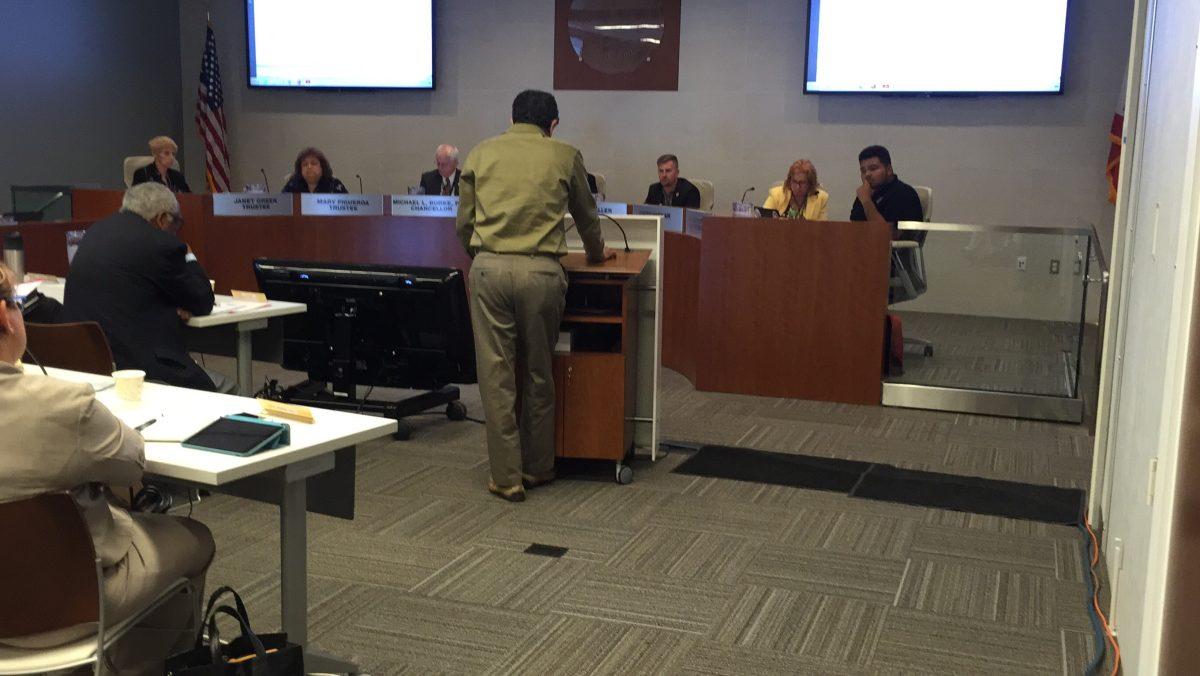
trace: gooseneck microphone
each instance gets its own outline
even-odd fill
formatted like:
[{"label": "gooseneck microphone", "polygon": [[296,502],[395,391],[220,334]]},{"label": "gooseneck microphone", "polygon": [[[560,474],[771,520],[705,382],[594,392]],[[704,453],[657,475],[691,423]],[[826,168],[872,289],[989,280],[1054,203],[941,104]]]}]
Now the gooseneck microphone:
[{"label": "gooseneck microphone", "polygon": [[739,201],[744,203],[747,195],[751,192],[755,191],[755,187],[751,186],[746,189],[743,194]]},{"label": "gooseneck microphone", "polygon": [[614,218],[608,214],[600,213],[599,215],[608,219],[616,225],[620,231],[623,237],[625,246],[623,250],[627,253],[631,252],[626,233],[620,223]]},{"label": "gooseneck microphone", "polygon": [[264,179],[264,187],[265,191],[270,192],[269,184],[266,173],[264,168],[260,168],[260,172]]},{"label": "gooseneck microphone", "polygon": [[363,188],[363,183],[361,175],[357,174],[355,174],[356,179],[357,178],[359,185],[360,190],[360,194],[364,193]]}]

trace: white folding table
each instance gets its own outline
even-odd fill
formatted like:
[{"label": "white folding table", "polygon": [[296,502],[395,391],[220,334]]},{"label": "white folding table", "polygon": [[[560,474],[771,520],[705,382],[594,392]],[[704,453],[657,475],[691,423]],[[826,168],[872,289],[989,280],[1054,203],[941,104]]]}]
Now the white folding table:
[{"label": "white folding table", "polygon": [[[203,316],[194,316],[187,322],[187,326],[199,329],[234,324],[237,334],[236,358],[237,362],[237,394],[248,397],[253,393],[252,370],[252,332],[266,328],[270,318],[303,313],[307,310],[306,304],[274,300],[261,302],[234,298],[226,295],[216,295],[213,313]],[[41,293],[62,303],[65,293],[65,282],[44,282],[37,288]]]},{"label": "white folding table", "polygon": [[[140,403],[132,404],[117,397],[110,377],[47,368],[50,377],[91,384],[98,390],[96,397],[126,423],[135,426],[152,419],[159,421],[142,430],[146,441],[146,473],[178,483],[244,496],[247,479],[269,478],[282,489],[251,497],[279,504],[281,540],[280,559],[282,628],[295,643],[305,646],[305,671],[357,673],[356,664],[307,649],[307,531],[308,480],[335,469],[335,453],[396,432],[396,420],[322,409],[312,409],[316,420],[311,424],[290,422],[291,443],[286,447],[243,457],[181,447],[180,441],[225,414],[259,411],[255,399],[147,383]],[[26,375],[45,378],[36,366],[25,364]],[[351,482],[349,500],[353,501],[353,486]],[[353,454],[348,455],[352,471]]]}]

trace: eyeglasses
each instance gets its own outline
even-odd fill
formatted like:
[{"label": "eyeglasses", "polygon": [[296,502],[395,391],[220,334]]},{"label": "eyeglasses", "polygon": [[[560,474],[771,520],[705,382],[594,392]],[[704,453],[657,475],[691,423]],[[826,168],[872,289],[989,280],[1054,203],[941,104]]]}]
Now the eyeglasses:
[{"label": "eyeglasses", "polygon": [[13,307],[19,311],[22,311],[24,307],[24,299],[18,299],[14,297],[10,297],[8,298],[0,299],[7,305],[5,306]]}]

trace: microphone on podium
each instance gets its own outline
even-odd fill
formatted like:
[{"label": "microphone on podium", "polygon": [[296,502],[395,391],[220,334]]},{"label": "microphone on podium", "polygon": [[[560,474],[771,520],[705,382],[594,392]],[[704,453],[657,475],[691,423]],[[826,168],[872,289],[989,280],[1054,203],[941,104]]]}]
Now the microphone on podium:
[{"label": "microphone on podium", "polygon": [[360,194],[364,193],[363,192],[363,184],[361,175],[357,174],[355,174],[356,177],[358,181],[360,190]]},{"label": "microphone on podium", "polygon": [[739,202],[745,202],[746,196],[751,192],[755,191],[755,187],[751,186],[746,189],[743,193]]},{"label": "microphone on podium", "polygon": [[260,168],[260,172],[264,179],[264,190],[268,192],[270,191],[269,186],[269,182],[264,168]]}]

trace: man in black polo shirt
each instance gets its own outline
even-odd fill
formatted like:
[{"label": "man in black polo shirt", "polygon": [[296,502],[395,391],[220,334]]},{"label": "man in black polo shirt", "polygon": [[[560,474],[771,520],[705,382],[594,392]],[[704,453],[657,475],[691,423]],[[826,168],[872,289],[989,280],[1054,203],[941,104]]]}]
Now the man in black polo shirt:
[{"label": "man in black polo shirt", "polygon": [[858,157],[863,184],[856,190],[857,196],[850,215],[850,221],[865,221],[888,222],[893,225],[893,238],[898,238],[898,232],[895,227],[897,221],[924,221],[923,210],[917,192],[897,177],[893,170],[889,151],[882,146],[872,145],[862,150]]},{"label": "man in black polo shirt", "polygon": [[700,207],[701,196],[698,188],[686,179],[679,176],[678,159],[674,154],[664,154],[658,158],[657,162],[659,182],[650,185],[644,203],[650,205],[659,205],[691,208],[695,209]]}]

